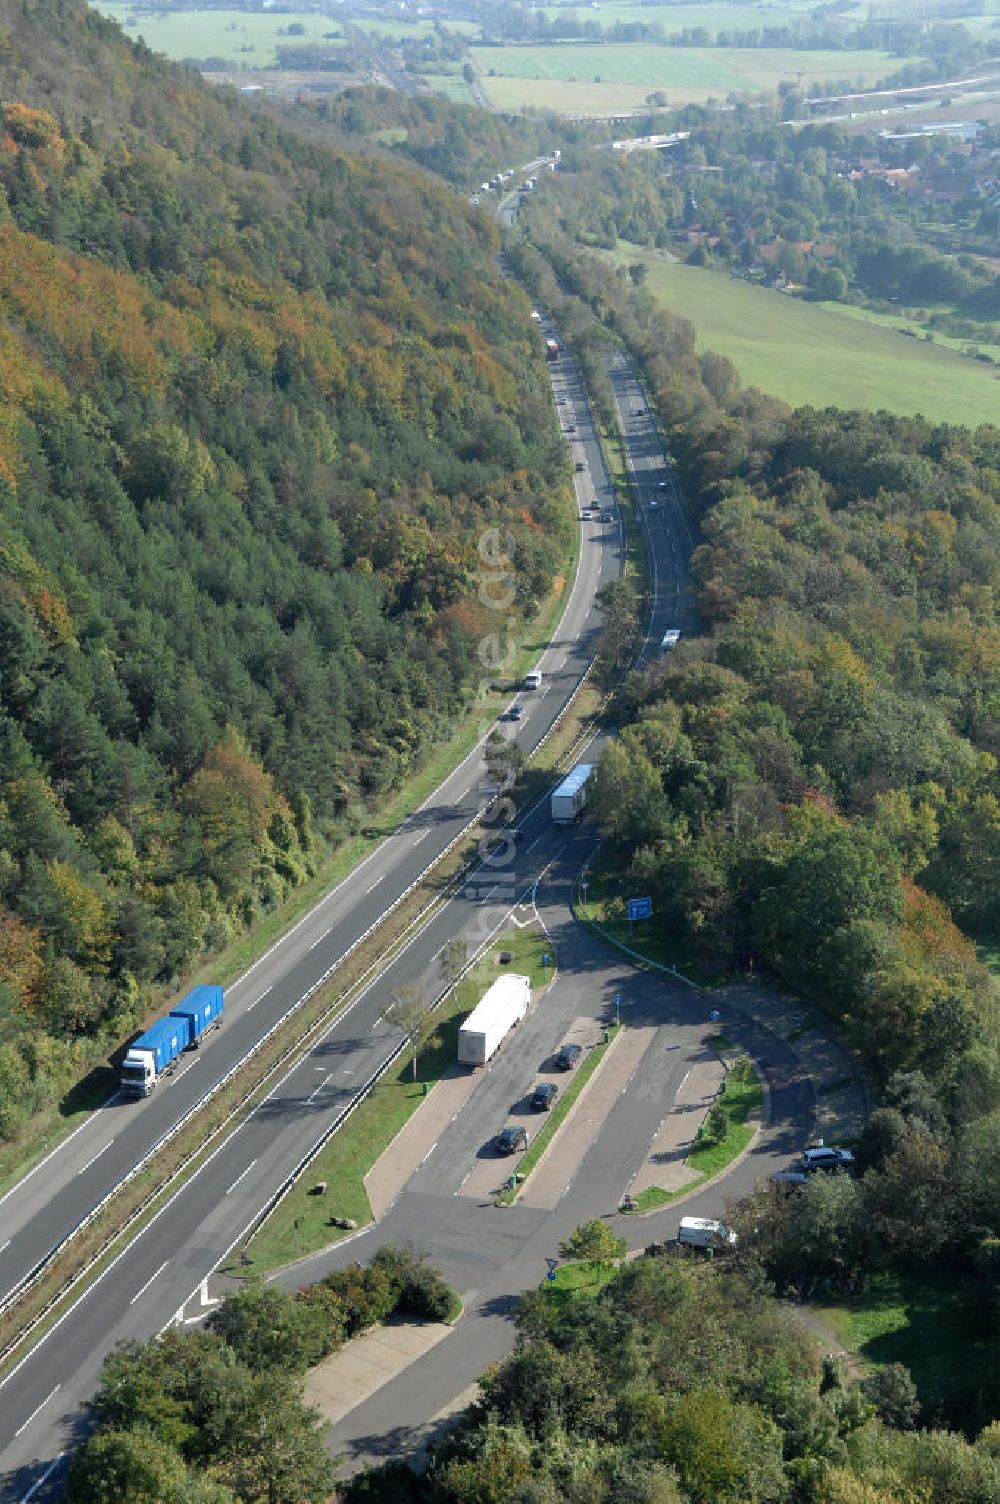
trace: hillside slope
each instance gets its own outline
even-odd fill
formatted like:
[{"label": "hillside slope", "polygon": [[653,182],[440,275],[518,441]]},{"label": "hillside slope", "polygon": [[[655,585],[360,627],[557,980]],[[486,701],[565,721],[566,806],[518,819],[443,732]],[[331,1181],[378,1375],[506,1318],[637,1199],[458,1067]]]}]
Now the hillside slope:
[{"label": "hillside slope", "polygon": [[0,1135],[15,1135],[28,1113],[133,1016],[149,983],[166,982],[303,878],[317,845],[364,817],[364,800],[390,789],[451,724],[473,692],[483,609],[475,594],[479,539],[488,526],[514,535],[515,610],[529,610],[551,583],[569,514],[562,456],[524,298],[498,278],[494,230],[443,189],[401,167],[312,144],[136,45],[75,0],[14,4],[0,3],[0,965]]}]

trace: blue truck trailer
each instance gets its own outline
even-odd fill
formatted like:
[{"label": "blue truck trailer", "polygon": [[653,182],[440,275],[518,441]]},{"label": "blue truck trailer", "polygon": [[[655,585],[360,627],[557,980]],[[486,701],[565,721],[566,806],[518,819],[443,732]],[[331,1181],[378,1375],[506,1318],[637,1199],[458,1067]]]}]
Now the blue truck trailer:
[{"label": "blue truck trailer", "polygon": [[201,985],[191,990],[171,1012],[170,1017],[186,1021],[188,1029],[187,1046],[197,1048],[206,1033],[212,1029],[219,1027],[223,1011],[223,988],[217,985]]},{"label": "blue truck trailer", "polygon": [[137,1098],[149,1096],[160,1078],[171,1071],[179,1055],[186,1049],[198,1046],[207,1031],[220,1026],[223,1009],[223,989],[219,986],[206,985],[195,988],[166,1016],[158,1020],[134,1041],[122,1062],[121,1089],[123,1095]]}]

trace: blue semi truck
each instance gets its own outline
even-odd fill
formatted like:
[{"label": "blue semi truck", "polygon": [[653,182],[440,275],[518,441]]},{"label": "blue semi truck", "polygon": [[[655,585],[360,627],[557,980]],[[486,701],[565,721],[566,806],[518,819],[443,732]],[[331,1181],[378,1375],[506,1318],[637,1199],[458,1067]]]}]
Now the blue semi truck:
[{"label": "blue semi truck", "polygon": [[129,1097],[149,1097],[160,1077],[170,1072],[180,1054],[188,1048],[197,1048],[208,1032],[221,1026],[224,1004],[223,988],[217,985],[202,985],[192,989],[170,1013],[157,1021],[132,1043],[122,1063],[121,1082],[122,1094]]}]

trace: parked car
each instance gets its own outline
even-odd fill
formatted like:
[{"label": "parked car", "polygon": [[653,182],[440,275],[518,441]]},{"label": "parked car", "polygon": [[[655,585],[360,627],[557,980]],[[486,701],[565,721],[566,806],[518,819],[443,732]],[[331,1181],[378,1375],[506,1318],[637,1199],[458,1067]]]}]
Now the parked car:
[{"label": "parked car", "polygon": [[523,708],[518,702],[514,702],[509,708],[507,712],[507,718],[511,720],[520,720],[523,715]]},{"label": "parked car", "polygon": [[799,1162],[804,1172],[808,1174],[821,1170],[828,1170],[832,1171],[840,1169],[849,1170],[854,1167],[854,1157],[850,1150],[829,1146],[806,1149],[800,1157]]},{"label": "parked car", "polygon": [[535,1110],[548,1111],[552,1106],[558,1094],[558,1088],[556,1084],[551,1082],[540,1082],[534,1089],[530,1098],[530,1105]]},{"label": "parked car", "polygon": [[563,1071],[571,1071],[578,1063],[582,1054],[582,1046],[576,1043],[564,1043],[559,1049],[555,1058],[556,1067]]},{"label": "parked car", "polygon": [[775,1172],[769,1176],[770,1182],[788,1191],[795,1190],[808,1182],[809,1176],[802,1170],[789,1169]]},{"label": "parked car", "polygon": [[501,1130],[494,1138],[493,1143],[494,1150],[501,1155],[510,1155],[527,1149],[529,1140],[527,1131],[524,1127],[516,1126],[508,1126]]}]

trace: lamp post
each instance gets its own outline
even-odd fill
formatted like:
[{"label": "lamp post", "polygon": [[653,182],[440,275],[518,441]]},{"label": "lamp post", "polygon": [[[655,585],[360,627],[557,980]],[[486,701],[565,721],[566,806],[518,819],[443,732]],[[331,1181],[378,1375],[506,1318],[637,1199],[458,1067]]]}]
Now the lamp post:
[{"label": "lamp post", "polygon": [[621,994],[616,992],[614,999],[615,1009],[615,1021],[616,1027],[620,1025],[620,1016]]}]

